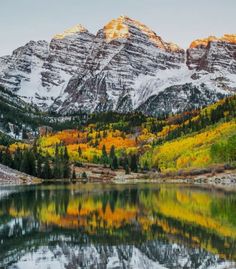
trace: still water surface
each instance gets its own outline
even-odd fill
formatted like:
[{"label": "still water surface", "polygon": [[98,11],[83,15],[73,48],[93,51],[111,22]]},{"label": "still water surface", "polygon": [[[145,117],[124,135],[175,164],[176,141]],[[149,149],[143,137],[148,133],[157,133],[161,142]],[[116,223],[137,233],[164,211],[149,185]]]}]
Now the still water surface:
[{"label": "still water surface", "polygon": [[100,186],[96,185],[76,186],[53,186],[19,187],[0,190],[0,268],[16,268],[29,269],[40,268],[51,269],[64,268],[68,269],[81,268],[132,268],[136,269],[169,268],[203,269],[224,268],[235,268],[236,254],[236,194],[205,190],[190,186],[146,185],[131,186]]}]

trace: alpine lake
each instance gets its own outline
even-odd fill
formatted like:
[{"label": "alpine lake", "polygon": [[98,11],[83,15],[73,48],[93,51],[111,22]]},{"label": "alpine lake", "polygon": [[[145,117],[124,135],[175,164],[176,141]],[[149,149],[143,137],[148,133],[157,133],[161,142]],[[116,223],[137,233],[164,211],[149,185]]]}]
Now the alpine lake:
[{"label": "alpine lake", "polygon": [[168,185],[148,184],[126,185],[106,185],[87,184],[83,185],[49,185],[6,187],[0,189],[0,268],[25,269],[43,269],[108,268],[128,268],[139,269],[166,268],[175,269],[179,268],[190,269],[236,268],[236,193],[203,188],[186,185]]}]

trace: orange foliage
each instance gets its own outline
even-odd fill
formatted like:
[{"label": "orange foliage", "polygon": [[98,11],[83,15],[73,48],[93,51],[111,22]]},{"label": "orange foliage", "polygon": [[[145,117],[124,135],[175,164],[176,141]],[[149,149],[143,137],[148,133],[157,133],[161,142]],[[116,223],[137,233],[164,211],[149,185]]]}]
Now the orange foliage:
[{"label": "orange foliage", "polygon": [[102,139],[100,143],[99,144],[98,149],[99,147],[100,151],[105,144],[107,150],[109,151],[112,146],[113,145],[114,145],[116,149],[128,148],[135,147],[136,145],[136,143],[134,139],[125,138],[119,137],[113,137],[109,136],[109,137]]}]

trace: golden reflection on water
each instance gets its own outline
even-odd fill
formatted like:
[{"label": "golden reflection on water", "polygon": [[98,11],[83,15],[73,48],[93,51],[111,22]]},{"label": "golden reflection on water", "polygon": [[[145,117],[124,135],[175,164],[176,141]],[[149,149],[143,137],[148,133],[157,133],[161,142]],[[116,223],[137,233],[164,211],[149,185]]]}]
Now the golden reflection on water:
[{"label": "golden reflection on water", "polygon": [[113,236],[124,242],[136,239],[138,233],[143,240],[163,239],[193,247],[200,247],[214,254],[218,254],[223,258],[236,260],[236,248],[235,244],[236,234],[236,194],[226,194],[181,187],[165,186],[154,187],[149,185],[140,187],[131,186],[120,188],[112,187],[96,192],[89,189],[82,190],[74,188],[39,188],[35,190],[29,190],[24,194],[19,193],[14,195],[11,200],[2,203],[0,209],[1,215],[7,215],[12,218],[33,218],[39,222],[41,230],[57,227],[61,229],[72,230],[82,229],[89,236],[95,235],[97,236],[106,234],[111,237]]}]

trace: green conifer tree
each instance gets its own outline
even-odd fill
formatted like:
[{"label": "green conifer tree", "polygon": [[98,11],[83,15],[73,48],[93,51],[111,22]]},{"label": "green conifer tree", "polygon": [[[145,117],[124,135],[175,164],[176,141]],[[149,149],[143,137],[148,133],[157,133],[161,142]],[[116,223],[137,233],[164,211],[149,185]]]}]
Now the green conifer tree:
[{"label": "green conifer tree", "polygon": [[102,151],[102,155],[101,160],[104,165],[108,164],[109,162],[107,153],[106,148],[105,144],[104,146],[103,144]]},{"label": "green conifer tree", "polygon": [[78,151],[79,157],[82,157],[82,150],[80,146],[79,145]]},{"label": "green conifer tree", "polygon": [[52,173],[49,161],[49,157],[47,156],[43,166],[43,169],[42,174],[44,179],[51,179],[52,177]]},{"label": "green conifer tree", "polygon": [[114,160],[113,159],[115,156],[115,147],[113,144],[112,147],[111,147],[109,156],[110,160]]},{"label": "green conifer tree", "polygon": [[130,167],[132,172],[137,173],[138,171],[138,167],[137,158],[136,154],[132,154],[134,155],[131,155]]},{"label": "green conifer tree", "polygon": [[112,160],[111,168],[115,170],[118,169],[118,160],[116,156],[114,156]]}]

